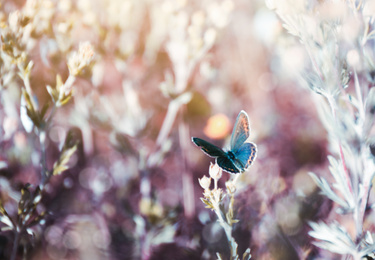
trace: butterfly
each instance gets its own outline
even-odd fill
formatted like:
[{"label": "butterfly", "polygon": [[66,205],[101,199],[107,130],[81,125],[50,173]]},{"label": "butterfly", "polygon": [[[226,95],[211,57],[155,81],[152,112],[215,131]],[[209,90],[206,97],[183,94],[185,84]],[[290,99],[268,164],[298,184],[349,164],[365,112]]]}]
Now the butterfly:
[{"label": "butterfly", "polygon": [[224,170],[230,173],[241,173],[245,171],[254,161],[256,157],[257,151],[257,146],[253,143],[247,141],[250,134],[249,120],[246,112],[242,110],[237,117],[236,122],[234,128],[232,132],[230,144],[230,150],[226,151],[200,138],[192,137],[192,142],[196,145],[201,148],[201,150],[209,156],[215,158],[218,165]]}]

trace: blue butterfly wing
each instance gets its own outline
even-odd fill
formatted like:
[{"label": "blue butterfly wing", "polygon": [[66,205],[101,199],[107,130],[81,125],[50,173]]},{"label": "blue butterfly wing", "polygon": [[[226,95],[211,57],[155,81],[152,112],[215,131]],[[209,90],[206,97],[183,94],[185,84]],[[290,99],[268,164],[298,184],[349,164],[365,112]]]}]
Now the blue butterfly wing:
[{"label": "blue butterfly wing", "polygon": [[229,158],[226,153],[225,156],[221,156],[216,158],[216,163],[224,170],[230,173],[239,173],[240,171],[233,162]]},{"label": "blue butterfly wing", "polygon": [[230,147],[231,151],[235,153],[248,138],[250,134],[249,120],[246,112],[242,110],[237,117],[235,125],[232,134],[231,138]]},{"label": "blue butterfly wing", "polygon": [[201,150],[209,156],[215,158],[221,156],[226,156],[226,153],[220,148],[202,139],[193,137],[192,140],[192,142],[196,145],[201,148]]},{"label": "blue butterfly wing", "polygon": [[242,110],[237,117],[235,125],[232,134],[230,144],[230,151],[226,152],[220,148],[202,139],[198,138],[192,138],[193,143],[200,147],[202,151],[206,153],[208,156],[216,158],[217,164],[224,170],[230,173],[239,173],[245,171],[254,161],[256,157],[257,149],[256,145],[252,143],[246,141],[250,134],[249,120],[248,116],[246,112]]},{"label": "blue butterfly wing", "polygon": [[237,168],[238,168],[242,171],[241,172],[246,170],[254,161],[256,157],[257,151],[257,146],[253,143],[248,142],[243,144],[234,152],[233,152],[235,159],[234,157],[233,161]]}]

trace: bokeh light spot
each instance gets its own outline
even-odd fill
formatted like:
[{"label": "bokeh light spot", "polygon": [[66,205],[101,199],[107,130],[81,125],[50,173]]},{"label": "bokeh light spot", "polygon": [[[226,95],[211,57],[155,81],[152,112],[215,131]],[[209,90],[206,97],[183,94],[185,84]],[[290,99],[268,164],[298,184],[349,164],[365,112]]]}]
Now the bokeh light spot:
[{"label": "bokeh light spot", "polygon": [[214,243],[219,241],[224,234],[224,232],[220,224],[215,222],[207,225],[203,228],[202,235],[206,242],[207,241],[209,243]]},{"label": "bokeh light spot", "polygon": [[77,249],[80,245],[82,241],[81,242],[81,237],[79,233],[75,231],[67,231],[63,238],[63,243],[66,248],[71,249]]},{"label": "bokeh light spot", "polygon": [[212,139],[220,139],[225,137],[229,134],[230,124],[229,120],[226,115],[222,114],[216,114],[208,119],[207,125],[205,126],[204,131],[205,135]]}]

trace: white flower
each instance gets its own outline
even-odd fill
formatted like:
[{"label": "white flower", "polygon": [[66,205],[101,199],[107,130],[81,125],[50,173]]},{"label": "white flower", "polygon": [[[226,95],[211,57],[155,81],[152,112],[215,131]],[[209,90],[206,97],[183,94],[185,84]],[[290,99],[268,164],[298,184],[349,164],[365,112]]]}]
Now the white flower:
[{"label": "white flower", "polygon": [[210,177],[216,180],[219,180],[221,178],[222,174],[222,170],[219,166],[219,165],[215,163],[216,164],[212,164],[211,162],[209,169],[209,173]]},{"label": "white flower", "polygon": [[232,181],[228,181],[225,183],[227,190],[227,192],[230,194],[234,194],[236,191],[236,187],[234,182]]},{"label": "white flower", "polygon": [[223,191],[220,187],[219,189],[216,189],[212,190],[212,196],[211,201],[215,208],[218,208],[220,203],[223,198]]},{"label": "white flower", "polygon": [[199,181],[199,183],[204,190],[209,190],[209,189],[211,182],[211,178],[206,177],[208,176],[204,176],[200,179],[198,179]]},{"label": "white flower", "polygon": [[92,63],[94,56],[94,51],[92,45],[88,42],[82,42],[84,43],[80,43],[78,52],[75,52],[69,57],[68,62],[68,67],[70,72],[72,76],[77,76],[82,73],[82,71]]}]

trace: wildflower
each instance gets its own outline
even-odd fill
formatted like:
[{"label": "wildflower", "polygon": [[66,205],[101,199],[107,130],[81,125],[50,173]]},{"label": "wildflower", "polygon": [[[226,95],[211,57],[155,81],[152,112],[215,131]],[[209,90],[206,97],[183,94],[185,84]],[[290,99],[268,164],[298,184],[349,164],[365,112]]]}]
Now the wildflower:
[{"label": "wildflower", "polygon": [[213,195],[212,191],[208,189],[205,189],[203,195],[206,199],[210,199]]},{"label": "wildflower", "polygon": [[217,31],[215,29],[211,28],[209,28],[204,34],[204,41],[207,47],[208,46],[212,46],[214,43],[216,39],[217,35]]},{"label": "wildflower", "polygon": [[222,174],[222,170],[218,165],[218,164],[214,163],[216,164],[211,163],[210,165],[209,172],[210,177],[214,179],[215,180],[219,180],[221,178]]},{"label": "wildflower", "polygon": [[211,182],[211,178],[207,177],[208,176],[203,176],[200,180],[198,177],[199,183],[204,190],[209,190],[209,189]]},{"label": "wildflower", "polygon": [[141,214],[146,215],[144,216],[162,217],[163,213],[163,209],[160,203],[155,202],[153,201],[149,198],[142,198],[140,202],[139,201],[139,206]]},{"label": "wildflower", "polygon": [[74,52],[70,57],[68,60],[68,65],[69,71],[72,76],[78,76],[82,74],[83,74],[84,69],[85,69],[90,66],[93,61],[94,55],[94,51],[92,45],[88,42],[82,42],[84,43],[80,43],[78,52]]},{"label": "wildflower", "polygon": [[219,206],[219,204],[223,198],[223,191],[220,187],[219,189],[216,189],[212,191],[212,196],[211,201],[215,208],[218,208]]},{"label": "wildflower", "polygon": [[10,27],[11,31],[15,33],[19,31],[20,30],[20,26],[22,18],[22,17],[19,11],[15,11],[11,13],[10,12],[8,20],[9,24],[9,29]]},{"label": "wildflower", "polygon": [[232,195],[233,194],[236,192],[236,187],[234,182],[232,181],[228,181],[225,183],[227,190],[227,192]]}]

